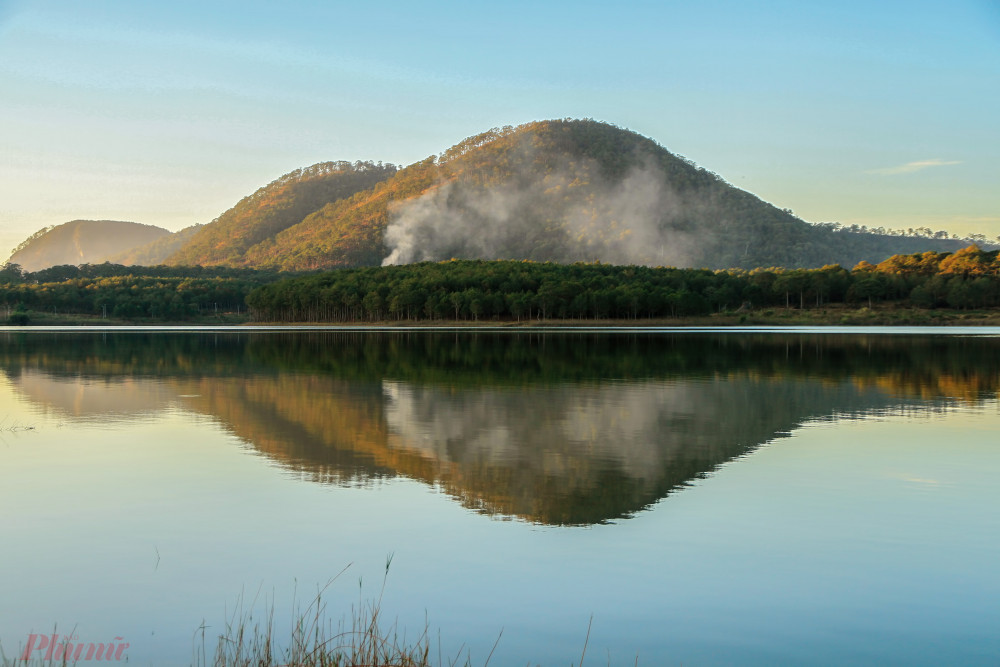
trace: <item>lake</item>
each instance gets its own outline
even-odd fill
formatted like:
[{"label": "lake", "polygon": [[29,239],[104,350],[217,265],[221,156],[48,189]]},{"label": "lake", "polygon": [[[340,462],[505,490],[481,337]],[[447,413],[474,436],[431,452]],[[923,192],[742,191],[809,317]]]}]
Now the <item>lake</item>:
[{"label": "lake", "polygon": [[463,659],[494,665],[570,665],[586,650],[586,664],[645,665],[998,664],[1000,657],[1000,332],[994,329],[603,330],[215,330],[151,331],[0,331],[0,643],[8,659],[18,656],[32,635],[55,634],[81,642],[125,642],[130,664],[189,665],[214,652],[217,637],[233,619],[272,617],[279,642],[318,592],[333,624],[380,596],[382,618],[411,640],[427,630],[435,663]]}]

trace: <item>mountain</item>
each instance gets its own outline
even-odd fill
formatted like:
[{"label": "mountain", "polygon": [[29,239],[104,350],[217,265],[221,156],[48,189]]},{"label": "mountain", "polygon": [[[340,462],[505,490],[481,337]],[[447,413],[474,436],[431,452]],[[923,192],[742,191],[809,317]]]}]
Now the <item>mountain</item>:
[{"label": "mountain", "polygon": [[357,192],[366,190],[395,173],[395,166],[363,162],[326,162],[290,172],[245,198],[210,223],[199,228],[195,234],[167,259],[169,264],[245,266],[247,250],[300,222],[310,214],[331,202],[349,197]]},{"label": "mountain", "polygon": [[127,265],[154,266],[162,264],[171,255],[177,252],[197,234],[204,225],[196,224],[173,233],[159,237],[147,244],[131,248],[123,252],[107,257],[106,261],[116,264]]},{"label": "mountain", "polygon": [[307,270],[463,258],[666,265],[716,268],[772,266],[815,267],[835,263],[850,267],[862,260],[878,262],[893,254],[956,249],[962,245],[956,241],[847,232],[830,225],[811,225],[743,190],[637,133],[591,120],[555,120],[495,129],[465,140],[441,154],[392,173],[379,172],[377,182],[365,186],[357,173],[339,167],[331,174],[337,182],[350,176],[357,189],[341,188],[339,198],[306,197],[302,193],[312,180],[296,171],[259,191],[204,228],[167,262]]},{"label": "mountain", "polygon": [[25,271],[35,271],[54,266],[104,262],[108,257],[151,242],[171,234],[168,230],[159,227],[131,222],[100,220],[77,220],[40,230],[20,244],[13,252],[8,262],[22,266]]},{"label": "mountain", "polygon": [[301,271],[451,259],[519,259],[560,262],[593,262],[709,268],[818,267],[834,263],[850,268],[864,260],[876,264],[894,254],[954,251],[968,244],[920,229],[921,236],[896,236],[827,224],[813,225],[726,182],[722,178],[634,132],[592,120],[552,120],[494,129],[467,139],[440,154],[403,168],[374,162],[326,162],[290,172],[248,196],[214,220],[173,234],[157,227],[108,221],[76,221],[41,231],[20,245],[10,260],[31,271],[53,265],[102,262],[243,267]]}]

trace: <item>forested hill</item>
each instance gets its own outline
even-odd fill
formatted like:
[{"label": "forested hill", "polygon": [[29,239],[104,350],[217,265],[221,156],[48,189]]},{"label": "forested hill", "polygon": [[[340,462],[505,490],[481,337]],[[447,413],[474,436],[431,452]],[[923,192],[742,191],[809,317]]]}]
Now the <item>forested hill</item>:
[{"label": "forested hill", "polygon": [[159,227],[131,222],[100,220],[77,220],[41,229],[23,242],[12,253],[9,262],[18,265],[27,271],[35,271],[57,265],[75,265],[102,262],[109,256],[143,245],[170,234],[168,230]]},{"label": "forested hill", "polygon": [[673,154],[649,138],[617,127],[589,120],[557,120],[495,129],[465,140],[439,155],[404,168],[387,178],[302,215],[310,206],[291,206],[293,184],[281,180],[258,192],[206,227],[169,261],[176,264],[192,263],[308,270],[458,258],[505,258],[565,262],[577,261],[718,268],[771,266],[814,267],[835,263],[847,266],[925,250],[950,251],[963,245],[951,240],[856,233],[822,225],[812,225],[723,181],[720,177]]},{"label": "forested hill", "polygon": [[862,261],[877,263],[892,255],[932,251],[949,253],[976,241],[982,248],[985,238],[971,238],[962,242],[924,228],[903,236],[808,222],[725,182],[722,178],[636,133],[593,120],[554,120],[494,129],[464,140],[440,154],[403,168],[374,162],[325,162],[289,173],[249,195],[214,220],[173,234],[159,228],[135,223],[78,221],[40,231],[21,245],[9,261],[31,272],[52,265],[111,262],[127,264],[224,267],[300,271],[459,259],[511,259],[724,269],[765,267],[814,268],[832,264],[850,267]]},{"label": "forested hill", "polygon": [[246,253],[251,247],[300,222],[310,214],[327,204],[350,196],[357,192],[366,190],[395,173],[395,166],[363,162],[351,163],[342,161],[321,163],[285,175],[245,198],[212,222],[203,226],[176,251],[167,258],[167,263],[175,265],[217,265],[240,266],[246,265]]},{"label": "forested hill", "polygon": [[168,257],[175,253],[196,235],[203,225],[193,225],[178,231],[162,236],[147,244],[131,248],[123,252],[105,258],[106,261],[112,264],[148,266],[162,265]]}]

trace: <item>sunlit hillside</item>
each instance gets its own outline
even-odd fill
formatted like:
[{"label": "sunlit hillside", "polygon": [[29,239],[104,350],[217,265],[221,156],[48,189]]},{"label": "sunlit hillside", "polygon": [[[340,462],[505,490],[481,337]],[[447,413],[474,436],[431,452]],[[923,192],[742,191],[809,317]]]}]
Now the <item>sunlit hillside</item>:
[{"label": "sunlit hillside", "polygon": [[131,222],[100,220],[76,220],[40,230],[20,244],[13,252],[8,261],[21,266],[24,270],[35,271],[57,265],[74,265],[103,262],[110,256],[147,244],[170,234],[168,230],[159,227]]},{"label": "sunlit hillside", "polygon": [[808,267],[837,263],[850,267],[862,260],[877,262],[895,253],[955,249],[960,245],[947,239],[850,232],[830,225],[810,225],[791,214],[727,183],[719,176],[665,149],[653,140],[616,126],[589,120],[558,120],[494,129],[462,141],[440,154],[405,168],[372,187],[332,202],[248,247],[245,236],[222,233],[223,219],[206,226],[199,239],[217,238],[211,253],[188,246],[170,259],[177,264],[192,261],[296,270],[307,270],[457,258],[512,259],[565,262],[577,261],[718,268],[767,266]]}]

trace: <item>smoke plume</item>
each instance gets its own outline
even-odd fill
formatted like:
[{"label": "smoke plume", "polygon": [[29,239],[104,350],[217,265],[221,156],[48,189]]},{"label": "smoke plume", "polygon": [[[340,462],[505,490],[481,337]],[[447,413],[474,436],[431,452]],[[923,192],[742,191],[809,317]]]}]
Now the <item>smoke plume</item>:
[{"label": "smoke plume", "polygon": [[705,245],[704,229],[699,230],[700,244],[695,244],[694,225],[704,211],[704,204],[687,201],[670,186],[659,167],[649,162],[631,168],[619,179],[605,178],[595,160],[583,158],[554,167],[540,169],[534,161],[517,161],[528,166],[492,184],[461,177],[446,181],[420,196],[397,205],[383,237],[389,252],[382,265],[453,259],[526,259],[540,261],[689,266],[697,261],[696,249]]}]

